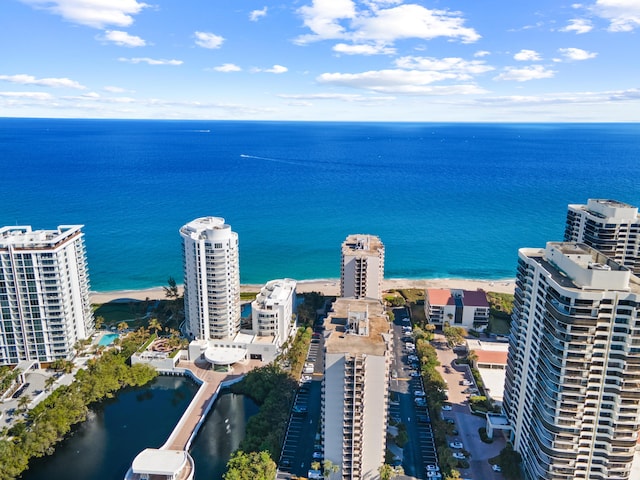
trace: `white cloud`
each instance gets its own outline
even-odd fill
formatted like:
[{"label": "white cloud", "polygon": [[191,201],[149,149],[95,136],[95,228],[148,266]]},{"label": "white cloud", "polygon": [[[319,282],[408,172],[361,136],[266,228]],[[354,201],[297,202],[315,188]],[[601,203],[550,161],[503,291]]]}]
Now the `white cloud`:
[{"label": "white cloud", "polygon": [[640,26],[640,3],[636,0],[597,0],[591,9],[595,14],[609,21],[609,31],[618,32],[626,32],[631,31]]},{"label": "white cloud", "polygon": [[269,69],[265,69],[264,72],[278,74],[284,73],[288,71],[288,68],[280,65],[275,65]]},{"label": "white cloud", "polygon": [[20,0],[24,3],[39,9],[44,9],[62,17],[67,21],[92,27],[101,29],[109,25],[123,27],[130,26],[133,22],[133,16],[139,13],[150,5],[134,0]]},{"label": "white cloud", "polygon": [[387,47],[382,44],[375,45],[365,44],[351,45],[343,43],[334,44],[333,51],[338,53],[350,55],[376,55],[381,54],[388,55],[392,55],[396,53],[396,48]]},{"label": "white cloud", "polygon": [[468,61],[461,58],[451,57],[441,59],[430,57],[417,57],[408,56],[399,58],[394,62],[398,67],[409,70],[434,71],[445,71],[452,75],[457,79],[469,79],[471,75],[479,74],[494,70],[492,66],[487,65],[483,60],[478,60]]},{"label": "white cloud", "polygon": [[[465,43],[473,43],[481,37],[474,29],[464,27],[464,20],[458,11],[428,9],[418,4],[406,4],[398,5],[398,1],[364,1],[360,10],[356,8],[355,2],[351,0],[313,0],[312,5],[301,7],[298,11],[303,18],[304,24],[312,33],[298,37],[295,41],[300,44],[329,39],[349,40],[356,44],[391,44],[397,40],[410,38],[429,39],[440,37],[447,37],[460,40]],[[383,8],[388,5],[395,5],[389,8]]]},{"label": "white cloud", "polygon": [[593,28],[592,24],[589,20],[583,19],[571,19],[566,27],[560,29],[560,31],[567,32],[574,32],[577,34],[582,34],[590,32]]},{"label": "white cloud", "polygon": [[350,103],[359,102],[378,102],[395,100],[395,97],[391,96],[369,96],[357,94],[322,93],[316,94],[279,94],[278,97],[287,99],[306,100],[337,100]]},{"label": "white cloud", "polygon": [[4,92],[0,91],[0,97],[11,98],[25,99],[38,100],[49,100],[53,98],[49,93],[41,92]]},{"label": "white cloud", "polygon": [[594,58],[597,56],[597,53],[585,51],[585,50],[577,48],[561,48],[557,50],[568,60],[573,61],[579,61]]},{"label": "white cloud", "polygon": [[60,88],[85,89],[87,88],[78,82],[67,78],[44,78],[38,79],[32,75],[22,74],[16,75],[0,75],[0,80],[6,81],[12,83],[24,85],[32,85],[49,87]]},{"label": "white cloud", "polygon": [[535,96],[507,96],[487,97],[477,100],[479,103],[501,105],[543,105],[566,104],[606,104],[623,101],[635,101],[640,100],[640,89],[629,89],[627,90],[596,92],[584,92],[558,93]]},{"label": "white cloud", "polygon": [[140,37],[131,35],[126,32],[122,31],[112,30],[107,30],[100,38],[106,41],[108,41],[120,46],[135,47],[141,47],[146,46],[146,41]]},{"label": "white cloud", "polygon": [[112,93],[123,93],[127,91],[123,88],[115,86],[106,86],[102,89],[105,91]]},{"label": "white cloud", "polygon": [[220,72],[228,73],[231,72],[237,72],[242,70],[241,67],[231,63],[226,63],[215,67],[213,67],[213,70]]},{"label": "white cloud", "polygon": [[296,41],[303,44],[312,41],[330,39],[345,38],[345,31],[343,26],[339,22],[340,20],[351,19],[356,16],[355,3],[351,0],[313,0],[312,5],[301,7],[298,11],[303,18],[304,25],[310,29],[313,33],[312,35],[306,35],[299,37]]},{"label": "white cloud", "polygon": [[491,54],[489,51],[483,50],[477,51],[479,52],[474,53],[474,57],[481,58],[487,56]]},{"label": "white cloud", "polygon": [[149,65],[170,65],[175,66],[183,64],[183,61],[174,59],[169,60],[163,59],[154,59],[146,57],[139,57],[129,58],[121,57],[117,59],[122,62],[130,63],[135,64],[146,63]]},{"label": "white cloud", "polygon": [[480,35],[472,29],[463,26],[464,22],[459,12],[452,12],[445,10],[431,10],[416,4],[405,4],[392,8],[376,11],[374,15],[360,15],[353,22],[355,30],[352,36],[356,39],[363,39],[392,42],[396,40],[409,38],[430,39],[441,37],[458,38],[465,43],[472,43],[480,39]]},{"label": "white cloud", "polygon": [[195,42],[198,46],[209,49],[216,49],[220,48],[225,39],[221,36],[212,33],[206,32],[201,32],[197,31],[193,34],[196,38]]},{"label": "white cloud", "polygon": [[446,72],[393,69],[370,71],[355,74],[335,73],[323,73],[316,80],[322,84],[329,84],[371,90],[376,92],[406,94],[420,94],[437,95],[483,93],[484,90],[474,85],[462,85],[430,86],[430,84],[441,81],[458,79],[459,74]]},{"label": "white cloud", "polygon": [[514,59],[518,61],[539,61],[541,58],[538,52],[534,51],[535,50],[522,49],[522,50],[514,55]]},{"label": "white cloud", "polygon": [[541,65],[533,65],[521,68],[511,67],[506,67],[503,72],[493,79],[498,80],[511,80],[521,82],[538,79],[551,78],[555,75],[555,71],[545,69],[545,67]]},{"label": "white cloud", "polygon": [[266,6],[259,10],[254,10],[250,12],[249,19],[252,21],[258,21],[258,19],[262,17],[267,15],[268,7]]}]

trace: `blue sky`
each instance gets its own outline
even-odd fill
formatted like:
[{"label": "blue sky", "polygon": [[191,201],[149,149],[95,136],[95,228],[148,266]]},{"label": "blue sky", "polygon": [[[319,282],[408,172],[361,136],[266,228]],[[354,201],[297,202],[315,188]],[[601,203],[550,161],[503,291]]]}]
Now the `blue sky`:
[{"label": "blue sky", "polygon": [[590,0],[580,4],[562,0],[517,1],[511,0],[300,0],[287,2],[200,0],[2,0],[0,7],[0,116],[21,117],[225,119],[298,120],[593,122],[640,121],[640,0]]}]

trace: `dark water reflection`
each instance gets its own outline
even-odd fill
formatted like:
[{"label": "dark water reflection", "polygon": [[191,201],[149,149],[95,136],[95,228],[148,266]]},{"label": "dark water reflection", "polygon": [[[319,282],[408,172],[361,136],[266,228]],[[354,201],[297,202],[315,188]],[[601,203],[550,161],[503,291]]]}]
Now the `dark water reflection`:
[{"label": "dark water reflection", "polygon": [[[116,398],[105,401],[92,409],[90,419],[75,428],[72,435],[57,446],[55,453],[51,456],[32,460],[29,470],[20,477],[26,480],[65,480],[72,479],[103,480],[122,480],[134,457],[145,448],[161,446],[166,440],[196,392],[198,387],[194,382],[182,377],[168,377],[162,376],[146,387],[125,390],[119,393]],[[258,411],[254,403],[244,397],[224,393],[218,400],[194,443],[192,452],[196,465],[196,480],[214,480],[221,477],[230,454],[237,447],[244,433],[244,425],[248,416]]]}]

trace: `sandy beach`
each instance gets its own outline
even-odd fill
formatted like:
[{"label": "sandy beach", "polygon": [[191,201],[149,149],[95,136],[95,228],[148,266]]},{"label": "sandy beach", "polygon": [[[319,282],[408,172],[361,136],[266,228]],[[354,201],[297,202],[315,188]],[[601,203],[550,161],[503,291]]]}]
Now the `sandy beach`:
[{"label": "sandy beach", "polygon": [[[449,288],[469,290],[481,290],[505,293],[513,293],[515,286],[514,279],[492,280],[452,279],[384,279],[383,284],[383,290],[388,290],[406,288]],[[102,304],[117,300],[153,300],[165,298],[165,292],[162,286],[148,289],[134,290],[127,290],[103,292],[91,292],[90,296],[92,304]],[[339,296],[339,279],[299,281],[297,285],[297,293],[304,293],[316,291],[328,296]],[[262,286],[261,284],[244,284],[240,286],[242,292],[258,292]],[[179,291],[182,293],[182,286]]]}]

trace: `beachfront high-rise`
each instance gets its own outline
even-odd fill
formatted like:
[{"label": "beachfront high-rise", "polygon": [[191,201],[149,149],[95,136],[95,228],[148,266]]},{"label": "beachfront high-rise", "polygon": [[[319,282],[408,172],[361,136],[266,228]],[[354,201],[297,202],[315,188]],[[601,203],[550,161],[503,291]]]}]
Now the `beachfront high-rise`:
[{"label": "beachfront high-rise", "polygon": [[75,354],[74,345],[79,341],[88,338],[94,330],[94,323],[89,296],[89,277],[82,229],[82,225],[61,225],[55,230],[34,230],[29,226],[4,227],[0,229],[0,365],[13,365],[25,360],[29,361],[50,362],[60,359],[71,359]]},{"label": "beachfront high-rise", "polygon": [[182,240],[184,268],[184,301],[187,333],[193,338],[202,340],[217,339],[233,339],[240,330],[241,311],[240,306],[240,285],[238,235],[225,222],[223,218],[215,217],[202,217],[189,222],[180,229]]},{"label": "beachfront high-rise", "polygon": [[614,200],[602,199],[589,199],[587,205],[579,204],[570,204],[568,208],[564,240],[568,242],[582,242],[598,250],[618,263],[631,269],[636,275],[640,275],[640,217],[638,213],[638,208],[625,203]]},{"label": "beachfront high-rise", "polygon": [[295,331],[296,291],[296,281],[291,279],[280,279],[267,282],[262,288],[251,305],[252,317],[252,332],[259,336],[273,337],[278,348],[284,344]]},{"label": "beachfront high-rise", "polygon": [[341,297],[350,298],[368,298],[382,300],[382,283],[384,276],[384,246],[379,237],[373,235],[355,234],[348,236],[342,245],[340,294]]},{"label": "beachfront high-rise", "polygon": [[335,478],[358,480],[379,478],[379,468],[384,463],[386,447],[389,371],[392,342],[388,318],[380,301],[369,299],[358,299],[340,298],[334,304],[324,323],[325,329],[324,376],[321,419],[322,423],[324,457],[340,468],[340,473]]},{"label": "beachfront high-rise", "polygon": [[640,426],[640,280],[630,270],[585,244],[552,242],[544,249],[520,249],[519,255],[503,407],[511,426],[514,447],[522,456],[527,480],[628,479],[634,458]]}]

